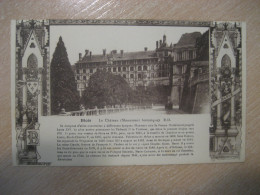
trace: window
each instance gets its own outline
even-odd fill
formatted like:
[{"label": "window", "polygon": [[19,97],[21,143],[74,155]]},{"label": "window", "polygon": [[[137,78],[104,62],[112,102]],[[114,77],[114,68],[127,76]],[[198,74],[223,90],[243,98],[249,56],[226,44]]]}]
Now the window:
[{"label": "window", "polygon": [[123,78],[126,78],[126,76],[127,75],[123,74]]},{"label": "window", "polygon": [[103,68],[103,71],[106,71],[106,68]]},{"label": "window", "polygon": [[118,67],[118,72],[121,72],[121,67]]},{"label": "window", "polygon": [[138,71],[141,71],[142,69],[142,67],[140,66],[138,66]]},{"label": "window", "polygon": [[86,69],[83,69],[83,73],[86,73]]},{"label": "window", "polygon": [[189,51],[189,59],[193,59],[193,51]]},{"label": "window", "polygon": [[143,68],[143,70],[147,71],[145,70],[147,70],[147,66],[145,65]]},{"label": "window", "polygon": [[134,78],[134,74],[130,74],[130,78],[133,79]]},{"label": "window", "polygon": [[90,69],[90,73],[93,73],[93,69]]},{"label": "window", "polygon": [[113,72],[116,72],[116,68],[113,68]]},{"label": "window", "polygon": [[108,68],[108,71],[111,72],[111,68]]},{"label": "window", "polygon": [[152,70],[154,70],[154,66],[152,64],[151,69]]},{"label": "window", "polygon": [[230,57],[226,54],[225,54],[222,59],[221,62],[221,67],[231,67],[231,61]]},{"label": "window", "polygon": [[83,80],[86,80],[86,76],[83,76]]},{"label": "window", "polygon": [[138,80],[142,79],[142,75],[140,74],[138,74]]},{"label": "window", "polygon": [[134,67],[130,67],[130,71],[134,71]]},{"label": "window", "polygon": [[81,77],[77,76],[77,80],[80,80],[80,78]]},{"label": "window", "polygon": [[80,72],[78,68],[77,70],[77,74],[80,74]]},{"label": "window", "polygon": [[178,60],[182,60],[182,52],[178,52]]},{"label": "window", "polygon": [[28,58],[27,63],[27,67],[30,68],[37,68],[38,64],[38,62],[37,57],[33,54],[31,54]]},{"label": "window", "polygon": [[151,76],[151,78],[154,78],[154,73],[152,73]]},{"label": "window", "polygon": [[123,67],[123,71],[126,71],[126,67]]}]

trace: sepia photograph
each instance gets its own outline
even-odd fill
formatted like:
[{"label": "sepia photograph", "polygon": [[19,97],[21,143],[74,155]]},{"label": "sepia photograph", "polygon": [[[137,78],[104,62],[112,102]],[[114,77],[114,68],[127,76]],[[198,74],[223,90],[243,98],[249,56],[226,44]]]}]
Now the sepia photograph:
[{"label": "sepia photograph", "polygon": [[99,115],[108,114],[144,114],[148,112],[156,114],[194,114],[209,113],[209,31],[207,27],[153,26],[100,26],[91,25],[81,26],[77,25],[73,26],[51,26],[50,31],[50,51],[51,59],[50,74],[51,96],[51,115],[72,116]]}]

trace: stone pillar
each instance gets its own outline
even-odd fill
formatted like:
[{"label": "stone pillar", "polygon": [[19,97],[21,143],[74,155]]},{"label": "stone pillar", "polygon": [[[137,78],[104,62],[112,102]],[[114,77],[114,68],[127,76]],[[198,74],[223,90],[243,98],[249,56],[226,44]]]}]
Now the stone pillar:
[{"label": "stone pillar", "polygon": [[21,135],[22,133],[21,140],[21,146],[22,150],[25,150],[26,148],[26,136],[23,136],[27,134],[26,133],[25,127],[26,128],[28,124],[28,121],[26,113],[24,109],[26,109],[27,103],[27,85],[26,81],[27,77],[26,79],[27,68],[23,68],[22,70],[23,74],[23,81],[25,81],[25,85],[23,87],[23,115],[22,126]]},{"label": "stone pillar", "polygon": [[25,83],[25,85],[23,87],[23,107],[26,107],[27,101],[27,87],[26,78],[27,68],[23,68],[22,70],[23,74],[23,80]]},{"label": "stone pillar", "polygon": [[171,101],[173,105],[173,108],[178,108],[179,110],[179,86],[177,85],[173,85],[171,91]]},{"label": "stone pillar", "polygon": [[[231,98],[231,128],[235,126],[235,96],[234,96],[232,97]],[[234,87],[235,83],[235,76],[233,72],[232,76],[231,91],[232,94],[235,90],[235,85]]]},{"label": "stone pillar", "polygon": [[[221,103],[217,105],[217,130],[221,130],[222,129],[221,118]],[[220,100],[221,98],[221,92],[219,88],[220,88],[220,82],[219,77],[220,77],[218,74],[218,81],[219,83],[217,91],[217,99]]]},{"label": "stone pillar", "polygon": [[37,100],[38,98],[38,120],[42,114],[42,70],[44,69],[40,68],[38,70],[38,91],[36,93],[38,97]]}]

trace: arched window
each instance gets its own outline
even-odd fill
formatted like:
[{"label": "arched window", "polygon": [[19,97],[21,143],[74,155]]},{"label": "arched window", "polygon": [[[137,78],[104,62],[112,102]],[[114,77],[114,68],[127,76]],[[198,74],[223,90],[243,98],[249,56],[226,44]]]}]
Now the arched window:
[{"label": "arched window", "polygon": [[225,54],[222,59],[221,62],[221,67],[231,67],[231,61],[230,57],[226,54]]},{"label": "arched window", "polygon": [[28,68],[32,69],[33,67],[33,69],[37,68],[38,64],[38,62],[37,57],[33,54],[32,54],[28,57],[27,66]]}]

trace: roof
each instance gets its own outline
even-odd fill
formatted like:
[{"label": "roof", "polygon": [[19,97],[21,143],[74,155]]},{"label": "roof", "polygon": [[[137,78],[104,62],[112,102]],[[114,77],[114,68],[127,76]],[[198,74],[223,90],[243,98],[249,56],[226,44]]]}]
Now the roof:
[{"label": "roof", "polygon": [[95,62],[104,62],[108,60],[118,61],[123,60],[143,59],[145,59],[156,58],[157,56],[156,52],[154,51],[139,51],[135,52],[123,52],[123,54],[119,53],[111,52],[110,54],[102,55],[103,54],[93,55],[92,53],[91,58],[89,54],[87,55],[85,54],[81,61],[80,59],[78,62],[78,63]]},{"label": "roof", "polygon": [[189,47],[191,46],[195,47],[197,38],[201,36],[201,33],[199,32],[195,32],[191,33],[187,33],[183,34],[177,44],[174,45],[175,48],[185,47]]}]

